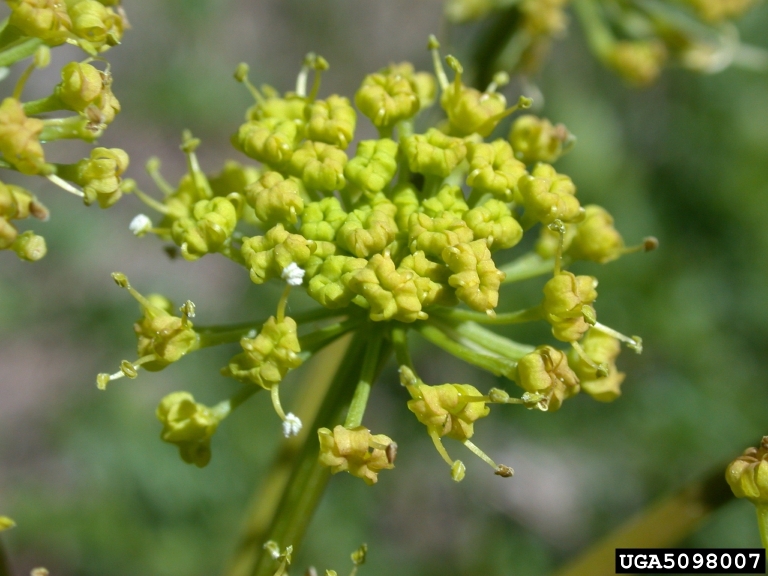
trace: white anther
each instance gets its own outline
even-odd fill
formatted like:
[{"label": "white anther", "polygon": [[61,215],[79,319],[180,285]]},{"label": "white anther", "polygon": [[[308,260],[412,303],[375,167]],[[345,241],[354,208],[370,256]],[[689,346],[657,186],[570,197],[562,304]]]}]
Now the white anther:
[{"label": "white anther", "polygon": [[139,214],[135,216],[129,225],[129,229],[134,235],[138,236],[142,236],[148,232],[153,226],[152,222],[149,217],[144,214]]},{"label": "white anther", "polygon": [[302,428],[302,423],[300,419],[292,413],[288,413],[285,418],[283,422],[283,432],[285,437],[288,438],[298,435]]},{"label": "white anther", "polygon": [[281,274],[282,279],[286,281],[291,286],[299,286],[303,283],[303,279],[306,272],[295,263],[292,262],[284,268]]}]

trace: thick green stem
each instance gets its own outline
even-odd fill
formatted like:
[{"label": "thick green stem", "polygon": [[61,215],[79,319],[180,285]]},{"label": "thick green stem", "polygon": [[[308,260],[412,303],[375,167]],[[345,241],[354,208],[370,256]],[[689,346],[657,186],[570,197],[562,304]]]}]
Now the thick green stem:
[{"label": "thick green stem", "polygon": [[413,370],[413,364],[408,347],[407,332],[408,328],[400,324],[395,324],[391,332],[391,340],[394,347],[396,359],[399,366],[406,366]]},{"label": "thick green stem", "polygon": [[38,47],[42,45],[43,41],[37,38],[28,38],[13,43],[6,48],[1,49],[0,54],[0,67],[5,67],[10,66],[15,63],[32,55]]},{"label": "thick green stem", "polygon": [[452,325],[453,330],[460,336],[482,346],[486,349],[492,352],[514,361],[518,360],[535,349],[533,346],[520,343],[514,341],[489,330],[473,322],[463,322]]},{"label": "thick green stem", "polygon": [[102,130],[93,131],[88,128],[89,123],[87,119],[80,116],[73,116],[69,118],[44,120],[45,124],[39,138],[41,142],[46,142],[64,139],[80,139],[89,142],[94,142],[101,135]]},{"label": "thick green stem", "polygon": [[555,259],[544,259],[534,253],[529,253],[501,267],[500,270],[506,275],[503,281],[504,284],[516,282],[546,274],[552,273],[554,269],[555,263]]},{"label": "thick green stem", "polygon": [[654,504],[592,546],[588,550],[556,572],[554,576],[607,576],[615,574],[615,548],[652,548],[673,547],[694,531],[708,515],[734,498],[733,493],[724,478],[723,471],[726,467],[726,463],[715,468],[706,478],[694,482],[685,487],[677,493]]},{"label": "thick green stem", "polygon": [[757,505],[756,508],[758,523],[761,538],[762,546],[768,550],[768,506],[764,505]]},{"label": "thick green stem", "polygon": [[[251,572],[251,576],[273,576],[275,568],[273,560],[269,554],[260,549],[264,541],[268,539],[276,541],[282,549],[289,545],[297,549],[325,488],[330,474],[328,468],[319,464],[317,457],[319,449],[317,434],[309,433],[298,455],[295,459],[290,478],[279,496],[280,502],[271,516],[270,526],[261,539],[253,543],[259,548],[259,555],[255,567]],[[331,384],[314,421],[310,426],[312,433],[322,427],[332,427],[337,424],[358,383],[361,371],[360,356],[366,343],[365,339],[354,338]],[[387,346],[381,350],[378,365],[380,371],[391,349]]]},{"label": "thick green stem", "polygon": [[372,386],[377,373],[380,355],[383,339],[383,332],[380,326],[374,326],[367,345],[359,380],[354,393],[345,421],[345,427],[350,428],[355,428],[361,425]]},{"label": "thick green stem", "polygon": [[484,313],[469,310],[453,308],[441,308],[430,310],[430,315],[449,320],[475,322],[479,324],[502,325],[530,322],[542,319],[542,309],[540,305],[534,307],[513,312],[496,314],[493,318]]},{"label": "thick green stem", "polygon": [[442,330],[433,324],[425,323],[419,323],[414,327],[424,338],[453,355],[467,362],[490,372],[498,376],[502,375],[511,378],[514,374],[516,367],[516,363],[509,360],[488,355],[474,350],[452,339]]}]

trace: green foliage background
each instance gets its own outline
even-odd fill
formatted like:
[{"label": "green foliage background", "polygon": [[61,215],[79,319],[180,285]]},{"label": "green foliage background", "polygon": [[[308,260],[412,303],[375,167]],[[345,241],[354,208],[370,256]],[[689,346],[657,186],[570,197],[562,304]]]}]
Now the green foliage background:
[{"label": "green foliage background", "polygon": [[[349,553],[366,540],[371,550],[362,575],[543,575],[660,496],[721,465],[768,432],[768,388],[765,376],[768,332],[768,76],[733,70],[705,78],[682,70],[668,71],[653,89],[632,91],[592,59],[576,27],[556,46],[538,82],[547,99],[542,113],[578,135],[577,148],[557,165],[576,182],[582,202],[599,202],[611,211],[629,244],[651,233],[662,241],[658,252],[627,257],[606,267],[579,267],[600,277],[599,313],[603,322],[645,338],[645,352],[640,358],[625,350],[618,364],[628,374],[622,398],[606,406],[580,395],[554,415],[499,408],[478,427],[477,444],[516,469],[516,477],[504,482],[470,459],[467,480],[455,486],[419,424],[407,409],[392,366],[378,384],[366,418],[373,430],[391,435],[401,445],[396,470],[383,473],[373,489],[346,475],[335,476],[295,565],[349,570]],[[51,222],[36,227],[48,239],[49,255],[33,266],[4,255],[0,261],[0,511],[16,519],[18,527],[4,536],[19,574],[43,564],[56,576],[200,576],[219,573],[233,549],[251,495],[268,466],[279,440],[279,426],[266,397],[256,396],[216,432],[212,464],[203,471],[183,464],[172,446],[161,443],[153,408],[167,391],[187,389],[209,404],[235,389],[218,371],[234,350],[202,350],[163,372],[113,384],[107,392],[96,391],[94,376],[134,354],[135,303],[113,285],[108,273],[120,269],[142,292],[162,292],[176,301],[194,300],[200,324],[256,318],[275,308],[277,288],[252,286],[243,270],[214,255],[194,264],[168,260],[156,239],[133,239],[126,225],[142,207],[130,196],[108,212],[82,206],[59,190],[35,188],[52,212]],[[231,76],[238,61],[250,62],[254,80],[290,89],[304,52],[315,49],[332,63],[321,92],[351,95],[364,74],[403,58],[427,69],[426,36],[438,30],[442,4],[434,0],[373,2],[305,0],[278,1],[170,0],[125,4],[134,28],[109,56],[123,110],[101,143],[125,148],[133,159],[130,174],[150,189],[141,167],[149,154],[160,156],[172,181],[184,170],[178,146],[180,130],[188,127],[204,140],[199,154],[205,170],[216,171],[225,157],[238,157],[227,145],[250,98]],[[759,546],[752,505],[736,500],[715,514],[685,546]],[[428,381],[469,381],[487,389],[495,382],[420,342],[416,362]],[[768,6],[762,5],[739,23],[744,39],[767,47]],[[540,280],[504,288],[502,309],[514,310],[539,300]],[[33,76],[27,96],[43,96],[56,81],[54,69]],[[509,329],[510,335],[540,341],[548,338],[545,326]],[[61,63],[81,56],[64,48],[53,52]],[[359,138],[374,133],[362,118]],[[452,38],[462,47],[466,41],[458,30]]]}]

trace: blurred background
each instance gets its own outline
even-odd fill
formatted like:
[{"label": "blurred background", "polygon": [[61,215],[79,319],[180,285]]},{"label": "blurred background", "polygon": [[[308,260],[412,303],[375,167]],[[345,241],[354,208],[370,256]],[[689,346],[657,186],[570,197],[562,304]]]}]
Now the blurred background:
[{"label": "blurred background", "polygon": [[[711,77],[671,69],[651,89],[633,90],[595,62],[575,25],[534,79],[546,97],[542,114],[566,125],[578,138],[577,147],[556,166],[575,180],[582,202],[606,206],[629,244],[654,234],[662,244],[655,253],[630,256],[602,267],[580,264],[575,270],[600,277],[600,320],[626,333],[643,335],[643,356],[624,350],[618,366],[628,374],[620,400],[602,405],[581,394],[554,414],[498,408],[477,429],[477,445],[516,470],[515,478],[503,482],[466,454],[467,480],[456,486],[422,427],[408,410],[392,365],[375,388],[365,421],[373,430],[391,435],[400,445],[396,471],[383,473],[375,488],[347,475],[335,476],[294,565],[297,574],[310,564],[347,573],[350,553],[365,540],[370,548],[363,575],[540,575],[548,573],[653,501],[733,458],[768,432],[768,301],[768,76],[732,69]],[[255,287],[239,267],[216,255],[195,262],[170,261],[155,238],[134,239],[127,224],[143,207],[131,196],[107,211],[85,207],[63,191],[26,180],[52,212],[51,220],[34,228],[48,240],[48,257],[33,266],[5,253],[0,258],[0,512],[16,519],[18,527],[3,535],[18,575],[43,564],[56,576],[200,576],[220,573],[233,551],[251,497],[279,444],[278,427],[267,397],[259,395],[225,421],[213,439],[213,462],[203,470],[182,463],[175,447],[161,442],[154,410],[163,394],[184,388],[209,405],[229,395],[237,385],[217,373],[238,346],[197,352],[167,370],[113,383],[105,393],[96,390],[95,375],[135,356],[136,303],[109,278],[112,271],[124,271],[140,292],[161,292],[175,301],[194,300],[200,325],[254,319],[274,310],[278,287]],[[250,63],[252,80],[290,90],[304,54],[313,49],[332,63],[320,93],[352,95],[364,75],[392,62],[411,60],[419,69],[430,69],[426,35],[443,30],[440,0],[357,2],[350,0],[168,0],[124,3],[133,28],[108,56],[123,110],[99,144],[125,148],[133,160],[128,174],[153,191],[142,165],[151,154],[161,157],[166,177],[174,183],[185,169],[179,146],[181,129],[189,128],[204,141],[198,152],[204,170],[214,172],[230,157],[245,161],[228,143],[252,100],[231,75],[239,61]],[[751,504],[735,500],[717,512],[683,545],[723,547],[760,546]],[[482,389],[501,384],[414,338],[417,366],[427,382],[471,382]],[[82,56],[75,49],[54,49],[54,66],[33,76],[24,96],[41,98],[58,80],[59,65]],[[745,41],[768,47],[768,6],[762,4],[738,24]],[[503,307],[511,311],[539,301],[542,281],[531,280],[504,288]],[[509,336],[540,343],[549,338],[546,326],[510,327]],[[53,154],[72,162],[83,155],[77,144],[66,144]],[[358,138],[375,135],[367,120],[360,117]],[[464,450],[455,443],[447,447],[456,457]],[[515,83],[504,91],[515,99]]]}]

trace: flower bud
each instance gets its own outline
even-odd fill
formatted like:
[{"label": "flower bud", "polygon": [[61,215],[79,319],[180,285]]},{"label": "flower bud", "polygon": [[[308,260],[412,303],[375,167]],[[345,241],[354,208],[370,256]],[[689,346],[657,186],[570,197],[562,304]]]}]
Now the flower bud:
[{"label": "flower bud", "polygon": [[654,82],[658,77],[667,58],[667,51],[663,42],[654,39],[646,41],[619,41],[614,44],[607,56],[607,63],[612,68],[629,83],[638,86],[645,86]]},{"label": "flower bud", "polygon": [[269,165],[280,165],[289,161],[293,155],[294,149],[301,137],[298,124],[294,121],[271,117],[247,122],[240,126],[238,132],[233,138],[233,145],[251,158]]},{"label": "flower bud", "polygon": [[124,29],[124,21],[120,15],[96,0],[80,0],[69,8],[69,13],[72,23],[72,32],[81,39],[80,45],[86,50],[90,47],[97,52],[103,51],[120,43]]},{"label": "flower bud", "polygon": [[422,213],[415,213],[411,215],[408,226],[410,249],[413,254],[420,249],[430,256],[440,258],[446,248],[460,244],[471,242],[474,235],[465,222],[449,212],[445,212],[434,218]]},{"label": "flower bud", "polygon": [[210,408],[200,403],[196,403],[193,396],[186,392],[174,392],[164,397],[156,410],[157,419],[164,425],[160,436],[163,441],[177,445],[181,456],[184,461],[202,468],[208,464],[211,458],[210,441],[218,426],[220,420]]},{"label": "flower bud", "polygon": [[521,25],[528,33],[537,36],[556,36],[564,32],[567,25],[568,20],[564,10],[567,0],[522,0],[520,8],[522,20]]},{"label": "flower bud", "polygon": [[552,164],[573,144],[574,138],[563,124],[554,125],[547,119],[537,117],[533,115],[523,115],[515,120],[509,134],[509,140],[513,148],[515,157],[528,165],[543,162]]},{"label": "flower bud", "polygon": [[360,111],[371,120],[376,127],[382,130],[390,130],[396,123],[413,117],[418,113],[420,106],[418,87],[412,76],[412,67],[409,74],[400,73],[392,70],[385,70],[365,77],[361,86],[355,94],[355,103]]},{"label": "flower bud", "polygon": [[427,215],[432,218],[438,217],[442,215],[452,215],[457,218],[462,218],[468,209],[462,189],[458,186],[446,184],[440,188],[437,194],[429,198],[424,199],[421,203],[421,210]]},{"label": "flower bud", "polygon": [[397,184],[391,194],[392,201],[397,208],[397,212],[395,216],[395,220],[400,231],[408,230],[409,222],[411,215],[419,211],[421,205],[416,188],[410,183]]},{"label": "flower bud", "polygon": [[543,397],[538,404],[541,409],[547,411],[557,411],[565,399],[574,395],[579,392],[579,380],[568,364],[566,353],[549,346],[540,346],[535,351],[523,356],[518,363],[518,384],[526,391]]},{"label": "flower bud", "polygon": [[595,311],[591,305],[597,297],[597,280],[590,276],[576,276],[570,272],[561,272],[548,281],[543,288],[544,298],[542,305],[547,320],[552,326],[553,335],[559,340],[567,342],[578,341],[590,327],[584,315],[594,319]]},{"label": "flower bud", "polygon": [[[621,350],[619,340],[597,329],[590,329],[580,343],[584,352],[589,359],[591,363],[580,356],[574,348],[569,353],[569,361],[571,366],[581,382],[581,389],[597,400],[603,402],[611,402],[621,395],[621,385],[626,375],[618,371],[615,361]],[[598,368],[608,372],[599,374]]]},{"label": "flower bud", "polygon": [[449,279],[449,284],[456,289],[456,296],[471,308],[478,311],[492,314],[494,309],[498,305],[499,289],[505,274],[497,269],[493,261],[485,240],[477,240],[467,243],[462,243],[444,249],[442,255],[443,260],[453,272]]},{"label": "flower bud", "polygon": [[394,319],[403,322],[413,322],[420,319],[424,319],[428,316],[423,312],[417,288],[410,273],[402,273],[396,269],[394,262],[389,254],[374,254],[369,260],[365,268],[359,270],[349,279],[349,288],[367,301],[370,306],[369,318],[374,321],[385,321]]},{"label": "flower bud", "polygon": [[389,461],[386,454],[386,448],[394,443],[388,436],[382,434],[372,435],[370,431],[362,426],[351,429],[338,425],[332,431],[327,428],[319,428],[318,433],[320,447],[319,462],[323,465],[329,467],[332,473],[347,472],[363,480],[369,485],[375,484],[378,479],[378,471],[394,468],[394,464]]},{"label": "flower bud", "polygon": [[293,153],[290,164],[293,174],[302,179],[307,188],[327,192],[331,192],[343,188],[345,184],[344,170],[348,160],[344,151],[334,146],[320,142],[307,141]]},{"label": "flower bud", "polygon": [[61,81],[56,87],[54,92],[71,110],[82,112],[90,105],[94,103],[103,90],[103,73],[89,63],[70,62],[61,69]]},{"label": "flower bud", "polygon": [[42,259],[47,254],[47,248],[45,240],[42,236],[37,235],[28,230],[19,235],[15,240],[11,248],[17,254],[20,259],[32,262]]},{"label": "flower bud", "polygon": [[470,170],[467,180],[467,184],[474,189],[490,193],[496,198],[508,202],[513,200],[513,192],[516,188],[520,178],[527,174],[524,164],[515,158],[512,148],[503,140],[499,139],[490,144],[473,142],[467,144],[468,153],[467,158],[470,164]]},{"label": "flower bud", "polygon": [[261,332],[253,338],[243,337],[240,342],[243,352],[233,357],[226,368],[222,369],[222,374],[232,377],[244,383],[256,384],[268,390],[280,383],[290,369],[294,369],[301,365],[302,361],[298,354],[301,350],[297,333],[297,324],[291,317],[285,317],[281,322],[271,316],[263,326]]},{"label": "flower bud", "polygon": [[277,224],[267,232],[265,236],[258,236],[244,239],[242,245],[241,252],[250,270],[250,279],[257,284],[261,284],[271,278],[280,277],[283,269],[293,262],[303,268],[317,248],[316,243],[300,235],[288,233],[281,224]]},{"label": "flower bud", "polygon": [[45,168],[44,152],[39,140],[44,124],[42,120],[27,117],[20,102],[14,98],[5,98],[0,106],[0,152],[6,161],[10,162],[16,169],[25,174],[38,174]]},{"label": "flower bud", "polygon": [[171,236],[174,241],[181,249],[183,257],[188,260],[196,260],[208,253],[217,251],[222,248],[233,232],[237,223],[237,210],[228,198],[216,197],[210,200],[201,200],[195,203],[190,217],[178,220],[173,223],[171,229]]},{"label": "flower bud", "polygon": [[768,437],[763,437],[759,448],[750,447],[740,456],[729,465],[726,471],[725,477],[734,494],[738,498],[747,498],[758,507],[768,505],[768,462],[766,458],[768,454]]},{"label": "flower bud", "polygon": [[0,217],[9,220],[15,219],[18,220],[25,219],[31,216],[41,220],[47,220],[49,216],[48,210],[37,199],[32,193],[27,190],[16,185],[0,182]]},{"label": "flower bud", "polygon": [[614,221],[611,215],[602,207],[595,205],[587,205],[585,209],[585,215],[584,220],[576,225],[575,232],[566,253],[574,259],[588,260],[600,263],[606,263],[616,259],[620,256],[624,247],[624,243],[620,234],[614,227]]},{"label": "flower bud", "polygon": [[339,229],[337,235],[337,239],[339,246],[347,250],[357,257],[366,258],[381,251],[394,240],[398,229],[393,217],[397,210],[394,204],[387,202],[379,204],[374,207],[367,205],[355,210],[348,214],[345,221]]},{"label": "flower bud", "polygon": [[249,185],[246,189],[246,197],[249,205],[253,207],[257,218],[266,224],[273,225],[277,223],[290,224],[295,224],[304,209],[304,202],[302,198],[303,186],[300,180],[292,177],[286,178],[278,172],[269,171],[264,173],[259,180]]},{"label": "flower bud", "polygon": [[333,95],[326,100],[316,100],[306,105],[304,112],[307,123],[307,138],[314,141],[323,142],[337,146],[342,149],[346,149],[349,144],[353,139],[356,125],[356,113],[347,98]]},{"label": "flower bud", "polygon": [[414,274],[413,281],[417,289],[417,297],[424,308],[432,305],[453,306],[458,303],[455,292],[447,282],[452,272],[445,265],[430,261],[423,251],[418,251],[411,255],[406,256],[400,263],[397,271],[403,273],[407,271]]},{"label": "flower bud", "polygon": [[544,224],[549,224],[558,219],[564,222],[572,222],[582,217],[583,211],[578,201],[575,197],[576,188],[569,177],[557,173],[552,166],[545,164],[537,164],[530,176],[522,176],[518,182],[518,186],[526,212],[526,216],[534,219]]},{"label": "flower bud", "polygon": [[483,396],[474,386],[467,384],[446,384],[431,386],[421,383],[407,386],[413,398],[408,401],[408,409],[416,415],[417,419],[429,429],[436,432],[439,437],[447,436],[462,442],[472,437],[474,432],[474,422],[488,415],[490,411],[485,402],[476,400]]},{"label": "flower bud", "polygon": [[345,169],[344,174],[348,180],[366,192],[373,193],[382,191],[390,182],[397,171],[397,158],[398,144],[390,139],[385,139],[361,141],[357,149],[356,156],[350,160]]},{"label": "flower bud", "polygon": [[466,146],[462,139],[448,136],[436,129],[431,128],[424,134],[415,134],[403,139],[401,148],[409,163],[410,171],[435,176],[446,178],[466,156]]},{"label": "flower bud", "polygon": [[48,44],[54,46],[65,42],[72,25],[66,3],[60,0],[7,0],[11,11],[9,23],[15,26],[28,36],[39,38]]},{"label": "flower bud", "polygon": [[258,180],[261,175],[260,170],[253,166],[246,166],[232,160],[227,160],[224,165],[222,170],[217,174],[208,175],[208,180],[214,196],[226,196],[234,192],[245,196],[247,187]]},{"label": "flower bud", "polygon": [[464,216],[467,225],[472,231],[475,239],[485,239],[492,250],[505,249],[515,246],[522,238],[523,234],[522,227],[512,215],[511,211],[504,202],[494,199],[490,199],[481,206],[469,210]]},{"label": "flower bud", "polygon": [[337,198],[333,196],[329,196],[317,202],[312,202],[307,204],[302,217],[301,234],[309,239],[319,241],[333,242],[339,229],[344,223],[348,215],[342,208],[340,203]]},{"label": "flower bud", "polygon": [[366,259],[339,255],[331,255],[323,260],[317,272],[311,279],[307,288],[307,293],[324,307],[332,309],[347,307],[355,296],[355,292],[349,287],[350,281],[357,271],[365,267],[368,263]]},{"label": "flower bud", "polygon": [[73,180],[83,188],[85,205],[89,205],[95,201],[103,208],[110,207],[120,199],[122,192],[120,188],[121,176],[129,166],[129,158],[125,151],[116,148],[110,149],[99,147],[92,150],[88,159],[83,159],[74,166],[76,171]]},{"label": "flower bud", "polygon": [[0,532],[10,529],[16,526],[16,523],[10,518],[6,516],[0,516]]}]

